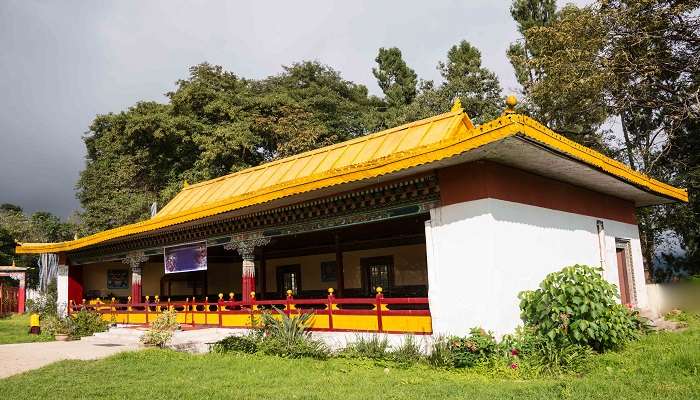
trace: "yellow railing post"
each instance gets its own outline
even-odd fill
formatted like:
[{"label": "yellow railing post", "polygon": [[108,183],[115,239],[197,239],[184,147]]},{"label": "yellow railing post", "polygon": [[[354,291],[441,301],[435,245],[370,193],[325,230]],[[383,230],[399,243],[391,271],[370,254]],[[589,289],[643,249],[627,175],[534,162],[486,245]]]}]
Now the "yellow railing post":
[{"label": "yellow railing post", "polygon": [[376,295],[376,303],[375,307],[377,315],[378,331],[379,332],[383,332],[382,317],[382,313],[383,309],[382,302],[383,296],[382,291],[383,291],[381,287],[377,287],[376,290],[377,294]]},{"label": "yellow railing post", "polygon": [[217,310],[218,316],[218,326],[222,328],[222,321],[223,301],[223,297],[224,297],[223,293],[219,293],[218,296]]}]

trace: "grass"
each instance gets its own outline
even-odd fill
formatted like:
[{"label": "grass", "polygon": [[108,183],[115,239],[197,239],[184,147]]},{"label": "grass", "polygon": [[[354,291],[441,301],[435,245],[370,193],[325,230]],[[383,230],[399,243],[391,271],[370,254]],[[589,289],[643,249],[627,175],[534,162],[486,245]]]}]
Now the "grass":
[{"label": "grass", "polygon": [[21,343],[34,342],[47,340],[46,336],[35,335],[31,335],[28,333],[29,327],[29,314],[18,315],[14,313],[11,317],[0,319],[0,344]]},{"label": "grass", "polygon": [[479,375],[468,370],[439,370],[420,365],[407,368],[399,368],[394,364],[343,358],[320,361],[306,359],[292,360],[260,355],[217,354],[193,355],[162,350],[152,350],[120,354],[98,361],[65,361],[0,381],[0,391],[3,399],[167,399],[231,398],[244,399],[424,399],[612,399],[690,399],[700,397],[700,324],[694,321],[685,332],[650,334],[622,351],[596,356],[585,375],[526,380],[513,377]]}]

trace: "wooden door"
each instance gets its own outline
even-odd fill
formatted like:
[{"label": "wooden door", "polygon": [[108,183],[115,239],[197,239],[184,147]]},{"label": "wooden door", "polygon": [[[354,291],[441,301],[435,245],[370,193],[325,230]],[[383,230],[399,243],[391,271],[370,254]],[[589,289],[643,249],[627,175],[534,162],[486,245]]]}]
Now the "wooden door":
[{"label": "wooden door", "polygon": [[621,300],[623,304],[631,304],[631,299],[629,287],[629,282],[627,264],[627,252],[625,248],[616,248],[616,253],[618,273],[619,284]]}]

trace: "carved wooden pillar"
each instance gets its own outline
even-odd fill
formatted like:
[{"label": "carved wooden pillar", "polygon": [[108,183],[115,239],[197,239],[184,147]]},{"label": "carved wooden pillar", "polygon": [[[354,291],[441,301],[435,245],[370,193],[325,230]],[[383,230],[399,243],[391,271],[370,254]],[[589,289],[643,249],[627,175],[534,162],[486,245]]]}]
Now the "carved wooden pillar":
[{"label": "carved wooden pillar", "polygon": [[242,300],[248,304],[251,300],[251,296],[255,290],[255,266],[254,261],[255,257],[254,252],[256,247],[261,247],[269,244],[271,238],[258,235],[241,235],[237,236],[232,236],[230,242],[224,245],[224,249],[229,250],[236,250],[242,258]]},{"label": "carved wooden pillar", "polygon": [[339,298],[344,295],[345,285],[344,276],[343,255],[340,240],[339,234],[336,232],[335,237],[336,267],[337,289]]},{"label": "carved wooden pillar", "polygon": [[140,303],[142,298],[142,268],[141,264],[147,261],[148,257],[141,251],[139,252],[133,252],[128,254],[122,261],[125,264],[130,265],[132,274],[131,291],[132,303]]}]

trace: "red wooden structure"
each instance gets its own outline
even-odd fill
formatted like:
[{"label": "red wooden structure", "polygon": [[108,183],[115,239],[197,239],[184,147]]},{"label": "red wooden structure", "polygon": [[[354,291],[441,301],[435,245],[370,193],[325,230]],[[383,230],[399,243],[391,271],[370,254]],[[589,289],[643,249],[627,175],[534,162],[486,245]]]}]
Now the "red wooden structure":
[{"label": "red wooden structure", "polygon": [[[157,300],[142,302],[119,303],[114,301],[76,304],[70,301],[69,312],[76,312],[82,309],[94,310],[102,314],[104,319],[130,324],[149,324],[161,311],[174,310],[180,315],[179,322],[194,325],[203,325],[234,328],[250,328],[252,321],[258,321],[262,312],[279,310],[290,316],[303,313],[312,313],[316,316],[309,330],[316,331],[349,331],[426,334],[432,333],[428,303],[428,298],[385,298],[381,291],[373,298],[336,298],[330,289],[327,298],[317,299],[294,299],[290,292],[285,300],[256,300],[254,292],[248,301],[234,301],[231,292],[229,300],[224,300],[223,295],[215,302],[211,302],[206,298],[200,301],[194,299],[174,302]],[[416,318],[422,319],[419,323],[409,321]],[[238,316],[247,318],[229,318],[229,316]],[[343,322],[339,325],[341,318]]]},{"label": "red wooden structure", "polygon": [[11,306],[12,310],[6,312],[11,312],[24,313],[25,309],[25,305],[26,293],[25,288],[26,272],[26,268],[17,267],[14,262],[11,266],[0,266],[0,277],[7,277],[19,281],[19,287],[2,286],[6,288],[2,294],[0,294],[3,311],[7,306],[8,310]]}]

